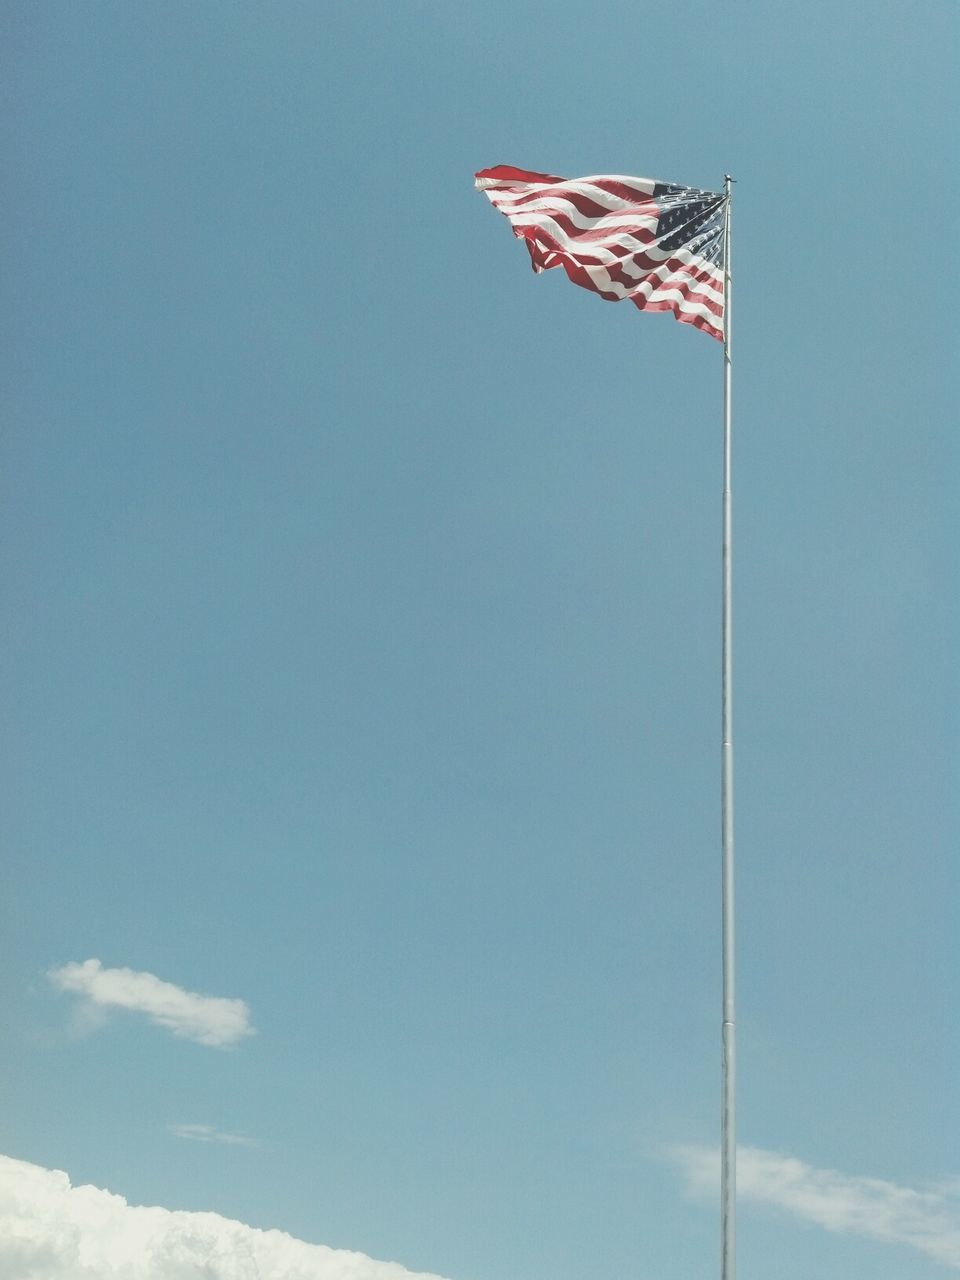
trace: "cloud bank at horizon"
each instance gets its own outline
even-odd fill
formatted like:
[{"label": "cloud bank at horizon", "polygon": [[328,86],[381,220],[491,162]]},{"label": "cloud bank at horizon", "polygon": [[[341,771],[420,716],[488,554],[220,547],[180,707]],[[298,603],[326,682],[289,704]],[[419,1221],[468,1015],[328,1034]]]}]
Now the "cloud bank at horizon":
[{"label": "cloud bank at horizon", "polygon": [[255,1032],[251,1024],[249,1008],[244,1000],[203,995],[183,989],[150,973],[123,968],[104,968],[99,960],[91,958],[83,962],[73,962],[48,971],[47,978],[61,990],[79,995],[96,1010],[116,1008],[143,1014],[153,1023],[170,1031],[175,1035],[212,1047],[226,1047]]},{"label": "cloud bank at horizon", "polygon": [[[909,1246],[947,1266],[960,1271],[960,1181],[938,1184],[919,1190],[876,1178],[844,1174],[830,1169],[820,1169],[780,1153],[751,1147],[737,1147],[737,1197],[778,1207],[833,1232],[855,1234],[885,1242]],[[719,1157],[716,1148],[680,1145],[669,1150],[669,1158],[683,1170],[689,1191],[696,1195],[715,1193],[719,1183]]]},{"label": "cloud bank at horizon", "polygon": [[72,1186],[67,1174],[0,1155],[0,1275],[35,1280],[196,1280],[200,1275],[206,1280],[442,1280],[438,1276],[412,1272],[397,1263],[376,1261],[363,1254],[306,1243],[278,1230],[260,1230],[215,1214],[130,1206],[123,1197],[91,1186]]}]

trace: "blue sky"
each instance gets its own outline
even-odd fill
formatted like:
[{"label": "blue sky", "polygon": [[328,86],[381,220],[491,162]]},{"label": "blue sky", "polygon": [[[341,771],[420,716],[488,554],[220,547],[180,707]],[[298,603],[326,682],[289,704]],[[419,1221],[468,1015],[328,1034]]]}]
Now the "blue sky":
[{"label": "blue sky", "polygon": [[[695,1153],[717,1143],[719,1106],[719,537],[721,348],[673,320],[603,303],[552,273],[541,278],[472,182],[473,170],[503,162],[560,174],[625,172],[713,189],[735,174],[735,570],[740,1132],[758,1172],[740,1207],[740,1272],[789,1280],[934,1280],[960,1264],[956,1219],[958,801],[956,296],[956,7],[952,4],[658,6],[137,2],[3,6],[4,223],[2,553],[4,703],[3,1152],[149,1205],[206,1210],[461,1280],[568,1280],[588,1274],[676,1280],[717,1267],[717,1210]],[[955,1252],[939,1257],[880,1223],[853,1231],[836,1206],[872,1178],[935,1200]],[[769,1152],[836,1175],[816,1222],[789,1189],[769,1203]],[[121,976],[127,1011],[50,977],[93,958]],[[191,1004],[188,994],[244,1003],[247,1034],[202,1044],[185,1029],[224,1008]]]}]

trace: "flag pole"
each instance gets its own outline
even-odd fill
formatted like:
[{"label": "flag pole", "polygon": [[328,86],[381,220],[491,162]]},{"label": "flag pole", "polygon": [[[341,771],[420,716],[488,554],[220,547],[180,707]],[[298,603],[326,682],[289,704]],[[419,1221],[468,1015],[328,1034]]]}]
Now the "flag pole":
[{"label": "flag pole", "polygon": [[722,875],[722,1095],[721,1150],[721,1280],[735,1280],[736,1137],[735,1080],[735,953],[732,687],[732,585],[731,390],[732,297],[731,266],[731,175],[725,175],[724,252],[724,341],[722,539],[722,748],[721,761]]}]

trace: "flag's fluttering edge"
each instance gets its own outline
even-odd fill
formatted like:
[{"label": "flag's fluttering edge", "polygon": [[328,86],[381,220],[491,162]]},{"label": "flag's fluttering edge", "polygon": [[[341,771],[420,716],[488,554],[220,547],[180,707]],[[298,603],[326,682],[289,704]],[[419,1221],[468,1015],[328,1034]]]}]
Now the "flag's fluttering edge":
[{"label": "flag's fluttering edge", "polygon": [[476,173],[476,185],[511,222],[515,236],[525,241],[536,273],[561,266],[571,281],[612,301],[629,299],[641,310],[672,311],[676,317],[723,341],[724,281],[724,195],[646,179],[616,175],[600,175],[571,180],[501,165]]}]

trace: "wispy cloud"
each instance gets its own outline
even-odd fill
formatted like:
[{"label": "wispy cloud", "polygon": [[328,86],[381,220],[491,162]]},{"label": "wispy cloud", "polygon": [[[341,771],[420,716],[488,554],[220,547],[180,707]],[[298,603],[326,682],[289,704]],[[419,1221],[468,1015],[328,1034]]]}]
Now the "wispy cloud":
[{"label": "wispy cloud", "polygon": [[170,1133],[179,1138],[197,1142],[252,1147],[260,1145],[256,1140],[240,1134],[219,1131],[207,1124],[189,1123],[177,1123],[168,1126]]},{"label": "wispy cloud", "polygon": [[[792,1157],[758,1148],[737,1148],[737,1191],[740,1198],[772,1205],[838,1233],[852,1233],[885,1242],[907,1245],[953,1269],[960,1270],[960,1183],[935,1184],[918,1190],[884,1180],[816,1168]],[[671,1148],[668,1156],[683,1169],[689,1190],[695,1194],[714,1193],[719,1179],[719,1156],[714,1148],[686,1146]]]},{"label": "wispy cloud", "polygon": [[209,996],[188,991],[147,972],[139,972],[126,968],[104,968],[96,958],[72,963],[48,971],[47,977],[60,990],[77,994],[84,998],[93,1013],[113,1007],[143,1014],[152,1022],[180,1036],[208,1046],[225,1047],[253,1033],[248,1006],[243,1000]]},{"label": "wispy cloud", "polygon": [[207,1280],[231,1280],[256,1276],[260,1280],[440,1280],[437,1276],[411,1272],[397,1263],[376,1261],[363,1254],[306,1243],[277,1230],[259,1230],[212,1213],[132,1206],[121,1196],[89,1186],[72,1186],[68,1175],[0,1155],[0,1276],[35,1277],[45,1280],[120,1280],[203,1277]]}]

